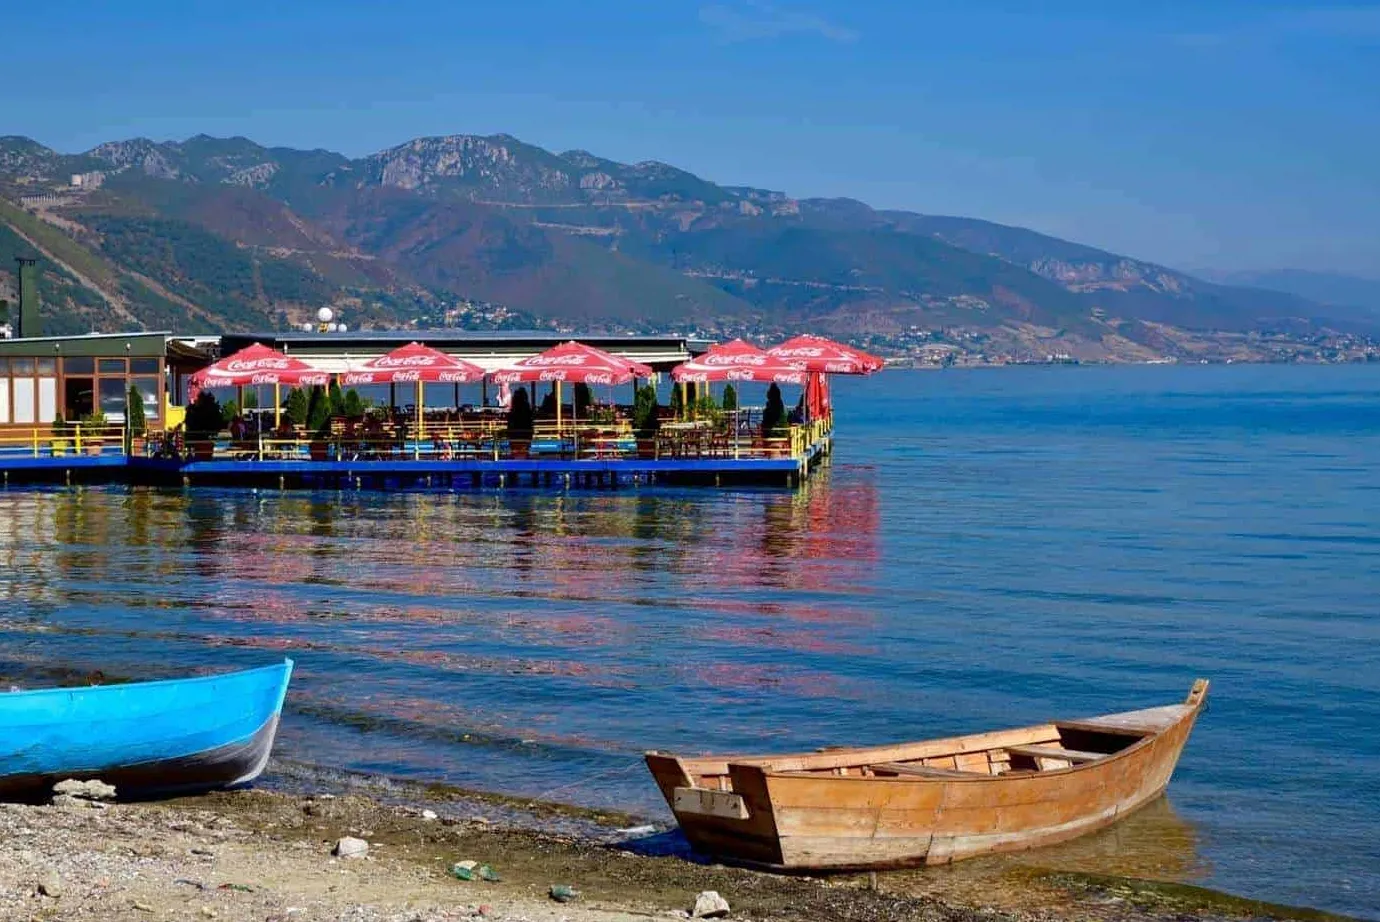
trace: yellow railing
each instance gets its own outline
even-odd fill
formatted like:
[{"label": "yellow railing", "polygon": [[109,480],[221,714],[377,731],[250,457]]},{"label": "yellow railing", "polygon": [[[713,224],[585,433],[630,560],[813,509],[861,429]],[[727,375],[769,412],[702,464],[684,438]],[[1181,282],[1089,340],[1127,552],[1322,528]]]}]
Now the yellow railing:
[{"label": "yellow railing", "polygon": [[123,426],[74,424],[57,428],[45,426],[22,429],[10,428],[0,429],[0,462],[5,456],[42,457],[60,457],[109,454],[124,455],[126,451],[126,432]]},{"label": "yellow railing", "polygon": [[764,437],[756,426],[744,426],[735,433],[731,423],[709,421],[665,423],[653,437],[638,437],[628,422],[559,424],[547,420],[535,423],[530,433],[510,433],[499,420],[476,422],[426,422],[419,428],[415,422],[381,426],[333,425],[329,436],[314,436],[301,432],[280,435],[268,433],[236,439],[223,433],[214,439],[188,440],[180,433],[150,434],[144,453],[204,460],[298,460],[335,461],[412,460],[599,459],[622,458],[664,459],[800,459],[832,429],[830,419],[784,427],[778,436]]}]

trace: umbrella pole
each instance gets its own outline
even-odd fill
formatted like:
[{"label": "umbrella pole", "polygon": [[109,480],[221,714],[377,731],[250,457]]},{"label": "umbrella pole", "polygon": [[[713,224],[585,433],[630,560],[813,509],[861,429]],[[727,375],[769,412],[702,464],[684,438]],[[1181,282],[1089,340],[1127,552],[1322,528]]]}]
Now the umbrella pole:
[{"label": "umbrella pole", "polygon": [[554,390],[556,410],[557,437],[559,440],[562,421],[562,388],[560,380],[554,383]]},{"label": "umbrella pole", "polygon": [[281,396],[280,383],[274,382],[274,428],[275,432],[281,427]]}]

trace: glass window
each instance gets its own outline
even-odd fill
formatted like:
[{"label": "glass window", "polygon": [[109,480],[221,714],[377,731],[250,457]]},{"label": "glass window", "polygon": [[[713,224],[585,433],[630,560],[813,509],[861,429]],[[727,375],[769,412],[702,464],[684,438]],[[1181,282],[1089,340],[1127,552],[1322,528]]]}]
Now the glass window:
[{"label": "glass window", "polygon": [[126,383],[124,377],[118,378],[104,378],[99,381],[99,392],[100,408],[107,418],[113,421],[123,421],[126,402]]},{"label": "glass window", "polygon": [[32,425],[35,421],[35,378],[14,378],[13,383],[13,423],[18,424],[27,424]]},{"label": "glass window", "polygon": [[34,359],[30,358],[15,358],[11,360],[13,374],[17,377],[25,375],[33,375],[35,371],[35,366]]},{"label": "glass window", "polygon": [[130,372],[133,374],[157,374],[161,371],[159,365],[160,361],[157,357],[148,357],[144,358],[134,358],[130,360]]},{"label": "glass window", "polygon": [[54,377],[38,378],[38,422],[42,424],[48,424],[55,421],[57,413],[57,379]]},{"label": "glass window", "polygon": [[0,424],[10,424],[10,380],[6,377],[0,376]]},{"label": "glass window", "polygon": [[100,374],[105,375],[124,375],[126,372],[126,359],[100,359],[98,365]]},{"label": "glass window", "polygon": [[36,360],[37,368],[37,374],[41,376],[56,376],[57,372],[57,360],[54,358],[40,358]]},{"label": "glass window", "polygon": [[69,421],[74,422],[79,421],[92,413],[94,406],[94,379],[90,377],[66,377],[64,381],[64,417]]},{"label": "glass window", "polygon": [[65,357],[63,361],[64,373],[68,375],[89,375],[94,373],[94,359],[90,357]]},{"label": "glass window", "polygon": [[2,357],[0,357],[0,377],[4,377],[8,376],[9,370],[9,360]]},{"label": "glass window", "polygon": [[146,420],[150,422],[159,421],[161,410],[158,387],[159,381],[158,377],[141,377],[131,379],[130,383],[138,389],[144,408]]}]

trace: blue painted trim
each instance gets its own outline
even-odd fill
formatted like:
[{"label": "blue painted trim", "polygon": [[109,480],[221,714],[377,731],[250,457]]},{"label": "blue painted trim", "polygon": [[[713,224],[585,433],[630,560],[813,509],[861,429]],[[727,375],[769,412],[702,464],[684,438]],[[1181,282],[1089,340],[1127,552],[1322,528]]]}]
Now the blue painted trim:
[{"label": "blue painted trim", "polygon": [[10,455],[0,452],[0,470],[69,470],[103,468],[125,468],[129,460],[123,454],[51,456]]}]

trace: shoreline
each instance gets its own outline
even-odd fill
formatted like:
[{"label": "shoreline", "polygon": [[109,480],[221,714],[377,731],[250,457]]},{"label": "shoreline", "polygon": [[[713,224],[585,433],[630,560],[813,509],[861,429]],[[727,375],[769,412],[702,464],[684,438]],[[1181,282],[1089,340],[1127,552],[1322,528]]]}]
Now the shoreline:
[{"label": "shoreline", "polygon": [[[0,917],[8,919],[220,919],[229,922],[312,922],[322,920],[437,922],[475,917],[576,922],[610,922],[685,917],[700,891],[715,890],[729,901],[734,919],[864,922],[921,919],[937,922],[1033,922],[1047,920],[1154,922],[1269,918],[1305,922],[1344,922],[1348,917],[1305,908],[1277,906],[1183,884],[1042,868],[1035,864],[976,864],[876,875],[780,876],[722,866],[690,854],[675,826],[622,813],[424,784],[341,776],[338,784],[303,785],[291,770],[265,787],[145,804],[38,806],[0,805],[0,836],[13,847],[0,850]],[[465,860],[493,866],[500,882],[456,880],[451,865]],[[368,856],[354,860],[331,857],[332,846],[344,835],[368,840]],[[580,895],[572,902],[558,903],[549,896],[552,886],[572,886]]]}]

